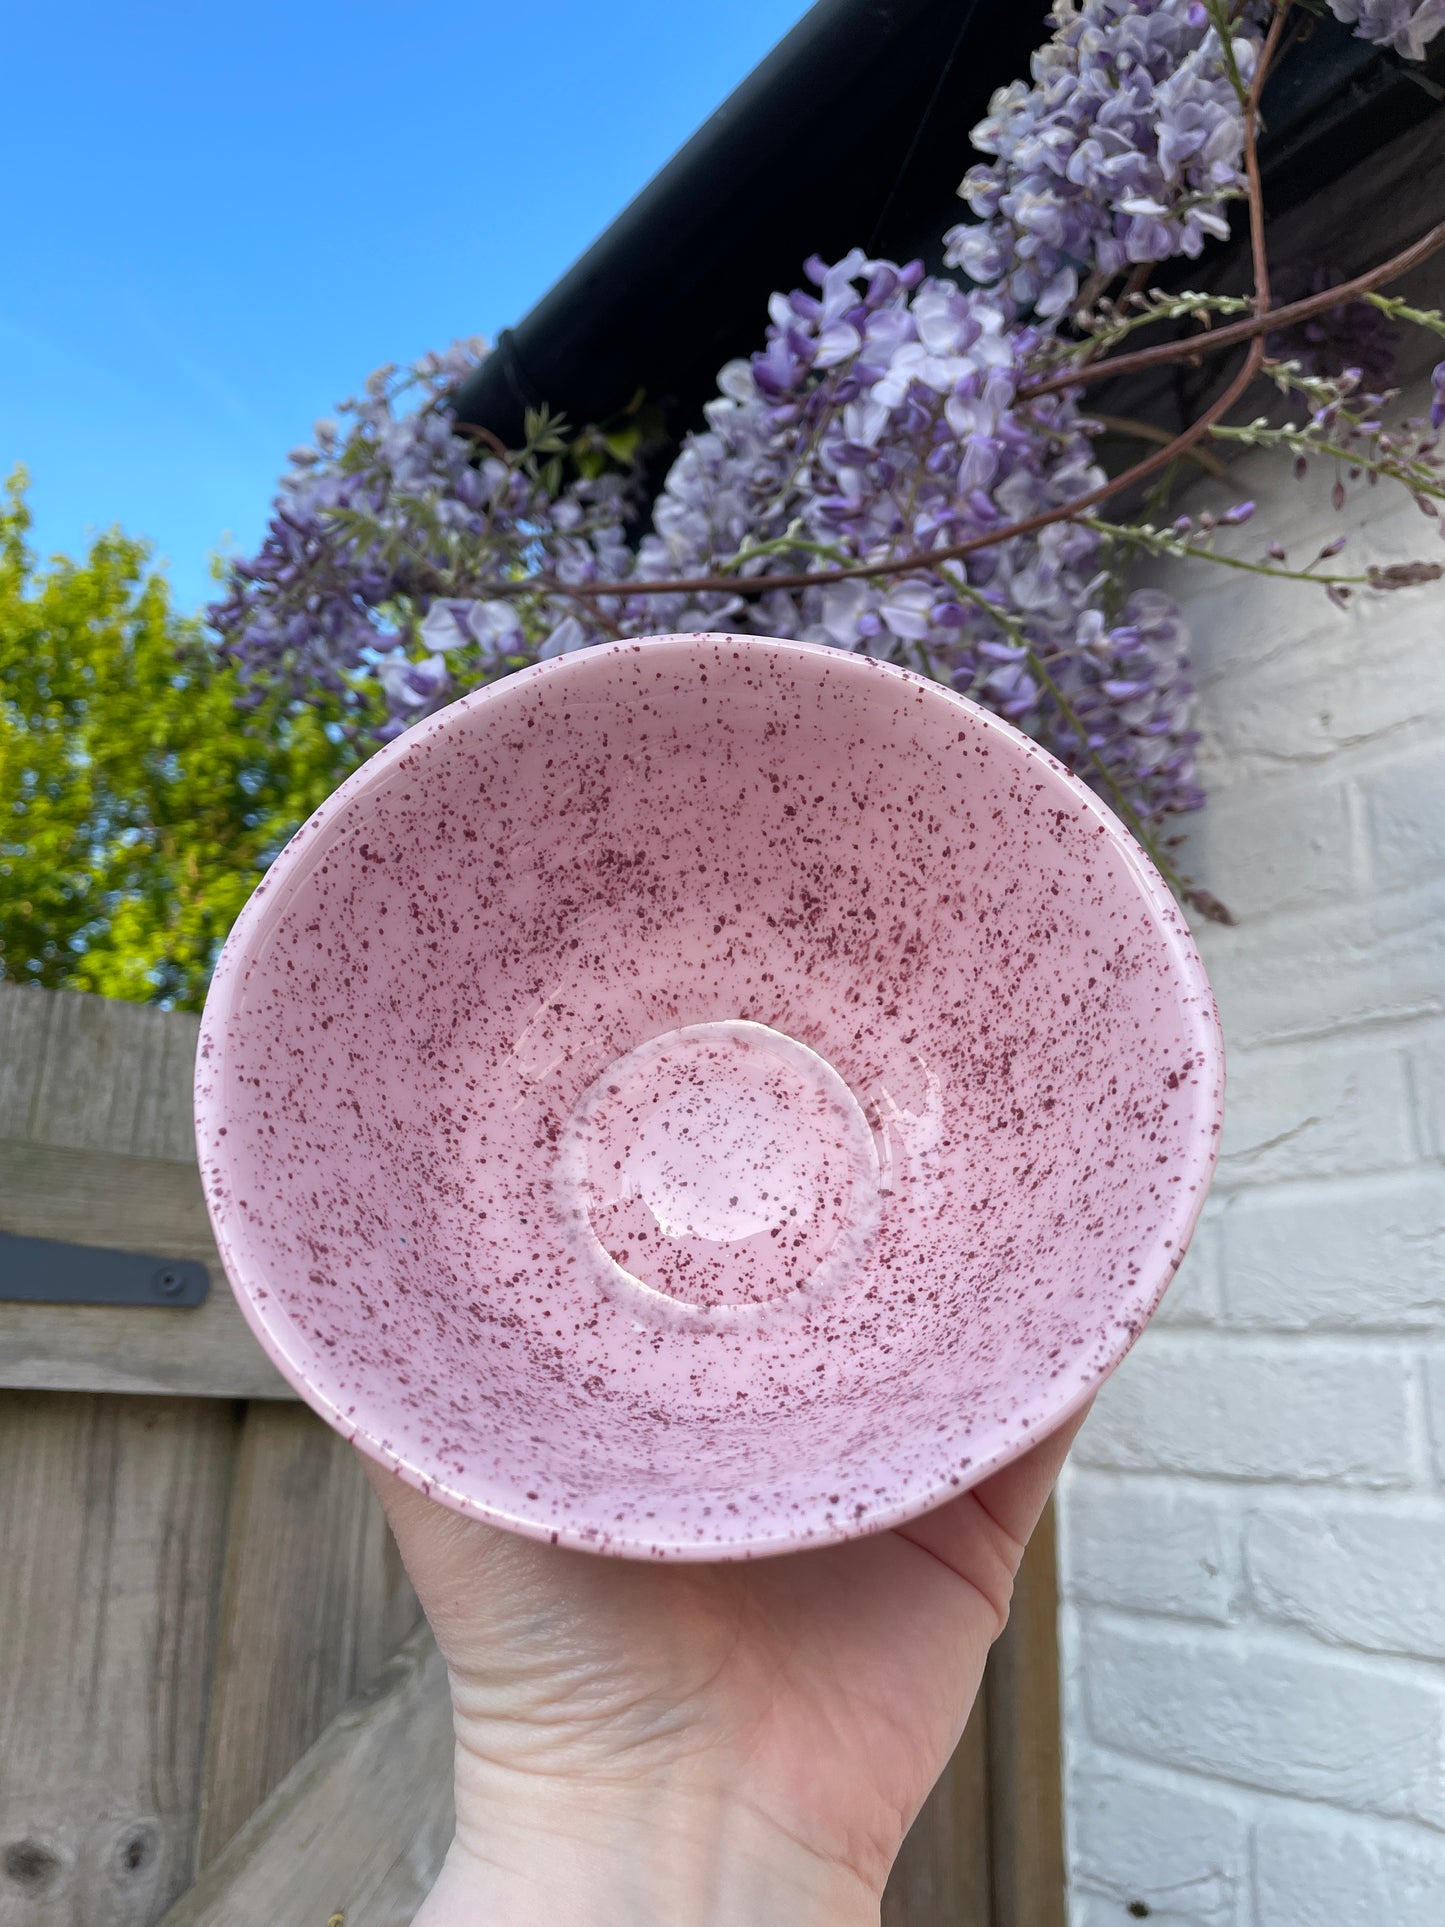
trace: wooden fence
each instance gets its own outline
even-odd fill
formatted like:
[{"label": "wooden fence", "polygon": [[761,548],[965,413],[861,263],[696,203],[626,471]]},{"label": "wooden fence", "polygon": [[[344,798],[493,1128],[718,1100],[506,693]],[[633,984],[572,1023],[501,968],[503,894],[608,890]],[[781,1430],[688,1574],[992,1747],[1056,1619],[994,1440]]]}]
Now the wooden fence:
[{"label": "wooden fence", "polygon": [[[405,1927],[450,1840],[450,1729],[444,1673],[371,1491],[350,1448],[294,1399],[256,1345],[230,1297],[209,1232],[192,1145],[189,1091],[198,1020],[182,1014],[0,984],[0,1232],[205,1262],[212,1288],[199,1308],[0,1303],[0,1927],[328,1927]],[[1053,1523],[1047,1517],[1024,1565],[1009,1629],[994,1651],[983,1696],[959,1750],[909,1837],[884,1901],[884,1927],[1063,1927]]]}]

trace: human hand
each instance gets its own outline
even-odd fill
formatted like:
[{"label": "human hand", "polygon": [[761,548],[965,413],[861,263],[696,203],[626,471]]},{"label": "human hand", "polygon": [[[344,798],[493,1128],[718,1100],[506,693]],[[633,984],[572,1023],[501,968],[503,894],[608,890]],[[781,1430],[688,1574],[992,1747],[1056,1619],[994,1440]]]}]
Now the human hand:
[{"label": "human hand", "polygon": [[457,1834],[443,1872],[414,1927],[745,1927],[877,1924],[881,1892],[903,1837],[962,1734],[992,1641],[1002,1629],[1019,1561],[1083,1414],[975,1489],[906,1525],[829,1548],[744,1562],[648,1564],[552,1547],[457,1515],[367,1462],[450,1673],[457,1741]]}]

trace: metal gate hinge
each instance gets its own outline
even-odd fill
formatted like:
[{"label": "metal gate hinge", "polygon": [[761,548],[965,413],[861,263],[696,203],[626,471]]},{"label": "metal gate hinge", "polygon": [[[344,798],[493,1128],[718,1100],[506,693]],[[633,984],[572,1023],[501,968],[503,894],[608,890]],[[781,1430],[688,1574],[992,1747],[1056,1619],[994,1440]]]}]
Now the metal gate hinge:
[{"label": "metal gate hinge", "polygon": [[206,1299],[210,1274],[203,1263],[0,1232],[0,1301],[65,1305],[106,1305],[194,1309]]}]

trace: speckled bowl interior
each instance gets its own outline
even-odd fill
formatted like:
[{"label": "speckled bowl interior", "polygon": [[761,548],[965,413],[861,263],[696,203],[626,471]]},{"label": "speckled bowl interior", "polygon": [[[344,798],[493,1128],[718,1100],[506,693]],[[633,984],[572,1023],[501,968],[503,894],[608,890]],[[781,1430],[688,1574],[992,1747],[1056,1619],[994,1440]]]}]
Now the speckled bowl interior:
[{"label": "speckled bowl interior", "polygon": [[290,843],[227,943],[206,1009],[197,1077],[198,1147],[217,1240],[245,1315],[291,1384],[365,1451],[450,1505],[542,1538],[634,1556],[727,1557],[825,1543],[901,1521],[960,1491],[1065,1418],[1129,1348],[1180,1260],[1205,1193],[1219,1132],[1222,1063],[1213,1001],[1182,917],[1139,850],[1095,797],[1019,733],[935,684],[868,659],[791,642],[689,635],[605,646],[519,673],[420,724],[352,777]]}]

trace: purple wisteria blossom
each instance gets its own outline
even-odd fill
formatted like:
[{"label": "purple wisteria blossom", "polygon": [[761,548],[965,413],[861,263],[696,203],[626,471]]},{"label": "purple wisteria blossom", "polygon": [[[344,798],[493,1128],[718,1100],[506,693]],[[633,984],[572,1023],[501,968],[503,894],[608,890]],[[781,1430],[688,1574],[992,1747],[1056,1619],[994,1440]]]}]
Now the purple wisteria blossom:
[{"label": "purple wisteria blossom", "polygon": [[1188,675],[1189,633],[1178,606],[1165,593],[1147,588],[1130,594],[1112,627],[1097,609],[1086,610],[1080,619],[1075,650],[1062,671],[1072,696],[1071,706],[1085,733],[1081,741],[1070,719],[1061,719],[1054,729],[1052,746],[1069,765],[1084,772],[1098,762],[1127,794],[1143,796],[1153,816],[1200,808],[1205,800],[1194,771],[1198,732],[1189,726],[1195,688]]},{"label": "purple wisteria blossom", "polygon": [[[995,93],[987,118],[972,130],[974,148],[998,158],[970,169],[959,191],[980,220],[948,231],[946,260],[981,284],[995,284],[1018,311],[1048,317],[1067,313],[1078,296],[1081,273],[1112,277],[1131,265],[1200,253],[1206,239],[1228,236],[1225,202],[1242,192],[1243,115],[1239,95],[1220,36],[1197,0],[1060,0],[1053,8],[1054,36],[1032,59],[1033,85],[1019,81]],[[1247,85],[1257,57],[1261,24],[1269,9],[1251,0],[1237,20],[1230,51],[1239,80]]]},{"label": "purple wisteria blossom", "polygon": [[[712,572],[737,549],[741,535],[782,544],[779,556],[744,570],[807,567],[808,543],[826,564],[865,562],[954,543],[1079,497],[1102,480],[1085,426],[1067,396],[1019,405],[1015,394],[1044,338],[1036,327],[1013,324],[993,298],[855,253],[836,265],[809,263],[815,289],[774,299],[767,345],[760,355],[723,371],[723,396],[709,407],[709,430],[692,443],[673,470],[637,560],[640,577]],[[1103,673],[1080,639],[1103,581],[1096,536],[1076,523],[1062,523],[902,577],[857,578],[746,602],[713,597],[668,609],[666,627],[739,626],[859,650],[919,666],[1029,729],[1087,771],[1091,762],[1038,669],[1086,706],[1094,748],[1107,744],[1138,807],[1151,816],[1194,803],[1187,697],[1170,646],[1123,634],[1129,672]]]},{"label": "purple wisteria blossom", "polygon": [[[945,547],[1080,497],[1104,479],[1094,462],[1087,424],[1066,395],[1020,404],[1016,393],[1048,337],[1037,325],[1012,322],[994,298],[854,251],[838,264],[808,263],[812,287],[773,298],[765,348],[723,370],[704,430],[687,441],[667,478],[635,557],[579,539],[554,567],[563,580],[655,582],[727,572],[752,578],[872,562]],[[1066,521],[902,576],[851,579],[764,594],[654,592],[603,598],[598,615],[622,634],[714,628],[798,637],[915,665],[1019,723],[1102,782],[1101,762],[1147,818],[1196,806],[1183,626],[1173,605],[1157,595],[1109,631],[1095,608],[1105,582],[1096,535],[1076,523]],[[607,633],[580,610],[569,615],[540,653],[587,646]]]},{"label": "purple wisteria blossom", "polygon": [[347,434],[332,420],[316,423],[315,444],[293,450],[259,554],[232,564],[228,598],[207,612],[235,659],[259,675],[283,665],[299,689],[312,681],[335,693],[371,651],[392,649],[403,639],[378,620],[376,611],[397,596],[426,595],[435,570],[428,538],[409,553],[403,504],[411,493],[433,497],[446,525],[460,533],[474,527],[489,505],[490,484],[472,465],[471,452],[436,403],[475,364],[483,350],[481,342],[464,342],[419,364],[413,375],[421,405],[408,417],[394,413],[396,369],[382,369],[369,378],[362,396],[342,404],[341,413],[353,419]]},{"label": "purple wisteria blossom", "polygon": [[[684,442],[635,550],[624,537],[625,479],[614,475],[549,493],[524,461],[474,452],[437,401],[476,357],[476,343],[428,360],[411,385],[382,370],[342,412],[349,425],[320,424],[315,448],[295,451],[261,555],[235,567],[230,597],[211,618],[252,673],[289,678],[294,688],[380,690],[386,716],[374,734],[385,741],[483,677],[623,634],[710,628],[788,635],[911,664],[951,684],[1035,734],[1111,794],[1116,785],[1148,821],[1198,804],[1179,614],[1157,596],[1110,628],[1098,612],[1108,583],[1095,533],[1069,520],[912,572],[749,594],[646,591],[649,582],[723,574],[766,578],[926,554],[1075,500],[1100,483],[1087,421],[1067,394],[1020,403],[1016,393],[1052,339],[1046,325],[1012,319],[995,297],[854,251],[839,263],[809,262],[810,287],[774,297],[763,350],[724,369],[703,430]],[[547,586],[499,597],[497,582],[530,574]],[[594,602],[567,593],[600,582],[621,587]]]},{"label": "purple wisteria blossom", "polygon": [[626,485],[618,475],[577,483],[558,500],[524,464],[484,454],[457,432],[445,399],[486,350],[472,339],[426,357],[407,373],[385,367],[337,411],[343,420],[317,423],[314,445],[293,450],[261,551],[232,565],[228,597],[207,612],[233,658],[257,678],[282,679],[300,694],[314,686],[334,694],[374,681],[385,697],[388,717],[376,733],[384,741],[458,691],[452,661],[466,656],[470,680],[534,654],[568,618],[566,599],[528,598],[529,628],[511,600],[472,597],[469,587],[542,567],[566,574],[581,550],[589,567],[627,557],[620,530]]},{"label": "purple wisteria blossom", "polygon": [[[1227,203],[1243,194],[1243,116],[1238,87],[1249,84],[1271,9],[1267,0],[1248,0],[1231,14],[1229,49],[1203,0],[1055,0],[1052,38],[1032,57],[1032,85],[1019,80],[995,93],[988,116],[972,130],[973,146],[996,159],[971,168],[958,190],[979,220],[948,231],[946,261],[983,285],[998,285],[1019,310],[1047,317],[1066,313],[1077,299],[1082,275],[1111,277],[1134,265],[1199,254],[1207,239],[1228,236]],[[1333,12],[1365,38],[1417,59],[1445,23],[1445,0],[1328,0]]]},{"label": "purple wisteria blossom", "polygon": [[1344,23],[1356,25],[1356,36],[1386,47],[1410,59],[1421,59],[1429,43],[1445,26],[1445,0],[1328,0],[1331,11]]}]

